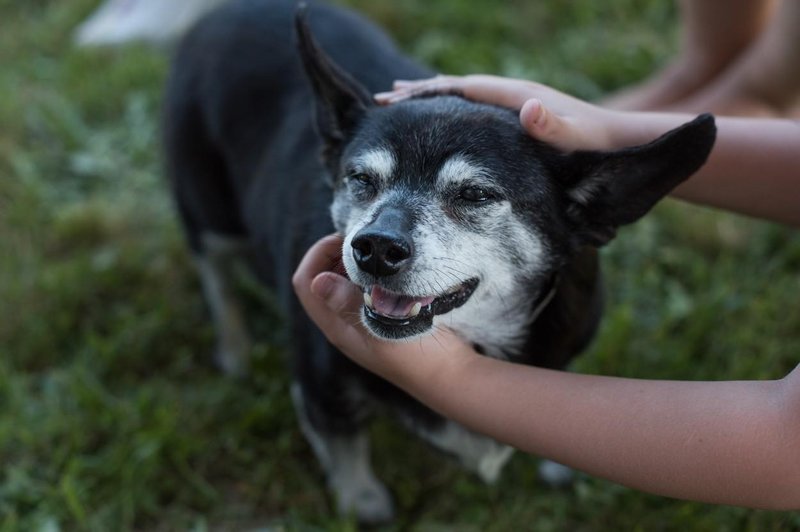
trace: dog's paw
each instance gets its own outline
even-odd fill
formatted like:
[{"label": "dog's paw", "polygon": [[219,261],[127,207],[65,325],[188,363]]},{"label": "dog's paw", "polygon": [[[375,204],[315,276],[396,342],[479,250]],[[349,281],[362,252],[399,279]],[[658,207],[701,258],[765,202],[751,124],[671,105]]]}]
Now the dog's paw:
[{"label": "dog's paw", "polygon": [[340,515],[354,515],[360,524],[371,525],[386,524],[394,519],[394,506],[392,497],[387,488],[375,477],[361,478],[359,482],[332,482],[332,489],[337,499],[337,509]]},{"label": "dog's paw", "polygon": [[474,464],[466,466],[474,471],[484,483],[489,484],[495,483],[499,477],[505,465],[514,453],[514,449],[510,447],[500,444],[496,444],[492,451],[486,453]]},{"label": "dog's paw", "polygon": [[562,488],[570,486],[575,481],[575,471],[571,468],[550,460],[542,460],[539,465],[539,476],[548,486],[555,488]]},{"label": "dog's paw", "polygon": [[236,378],[240,378],[245,376],[249,373],[250,363],[249,357],[251,345],[248,339],[240,342],[220,342],[217,347],[214,353],[214,363],[225,375]]}]

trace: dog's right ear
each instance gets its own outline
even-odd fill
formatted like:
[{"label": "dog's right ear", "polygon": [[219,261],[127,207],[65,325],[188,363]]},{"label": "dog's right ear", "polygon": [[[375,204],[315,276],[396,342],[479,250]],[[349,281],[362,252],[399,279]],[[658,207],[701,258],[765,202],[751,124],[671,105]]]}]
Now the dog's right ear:
[{"label": "dog's right ear", "polygon": [[716,136],[715,120],[712,115],[704,114],[647,144],[613,151],[581,151],[570,154],[561,164],[568,170],[561,175],[561,182],[566,185],[568,202],[566,211],[572,227],[572,234],[583,244],[601,246],[613,238],[619,226],[634,222],[646,213],[663,197],[702,166],[711,152]]},{"label": "dog's right ear", "polygon": [[323,159],[325,163],[332,171],[336,170],[342,149],[354,132],[358,124],[365,114],[368,108],[375,105],[370,93],[346,72],[336,65],[328,55],[322,51],[312,36],[306,18],[307,6],[302,2],[296,10],[295,23],[298,47],[304,68],[316,96],[316,119],[318,132],[324,143]]}]

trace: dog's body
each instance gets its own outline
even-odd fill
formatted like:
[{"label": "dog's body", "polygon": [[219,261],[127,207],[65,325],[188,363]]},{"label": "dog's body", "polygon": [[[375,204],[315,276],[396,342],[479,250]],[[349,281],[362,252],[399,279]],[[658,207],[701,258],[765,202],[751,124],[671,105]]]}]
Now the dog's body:
[{"label": "dog's body", "polygon": [[[289,320],[295,379],[293,394],[302,428],[323,466],[342,511],[354,511],[362,521],[381,521],[391,517],[391,497],[371,472],[363,428],[375,401],[390,405],[408,426],[488,480],[495,479],[511,450],[442,418],[389,384],[359,368],[333,349],[302,311],[291,290],[290,276],[307,248],[320,237],[335,230],[345,236],[344,264],[351,279],[365,289],[364,324],[375,334],[392,340],[430,333],[433,327],[450,327],[486,354],[523,363],[560,369],[590,341],[599,320],[601,299],[596,247],[612,237],[616,226],[634,221],[703,162],[713,141],[713,120],[706,118],[648,146],[607,154],[583,152],[568,157],[524,135],[514,112],[449,96],[417,99],[385,108],[374,107],[368,94],[389,89],[394,79],[427,77],[431,72],[404,58],[381,32],[355,14],[319,4],[309,8],[309,24],[320,51],[301,22],[299,55],[292,30],[294,7],[290,0],[235,0],[203,21],[187,36],[177,55],[165,102],[167,160],[176,198],[218,331],[217,361],[229,372],[243,372],[249,343],[241,314],[228,282],[229,260],[245,243],[259,278],[275,290]],[[681,149],[689,151],[671,172],[665,160]]]}]

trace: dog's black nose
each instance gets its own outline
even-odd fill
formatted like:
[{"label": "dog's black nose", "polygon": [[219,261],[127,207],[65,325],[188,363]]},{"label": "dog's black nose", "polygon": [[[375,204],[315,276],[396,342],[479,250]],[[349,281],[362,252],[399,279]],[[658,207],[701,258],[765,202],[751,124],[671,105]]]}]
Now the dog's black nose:
[{"label": "dog's black nose", "polygon": [[413,254],[411,242],[398,233],[382,231],[362,231],[352,239],[353,256],[359,268],[365,272],[380,277],[393,275],[401,271],[408,265]]}]

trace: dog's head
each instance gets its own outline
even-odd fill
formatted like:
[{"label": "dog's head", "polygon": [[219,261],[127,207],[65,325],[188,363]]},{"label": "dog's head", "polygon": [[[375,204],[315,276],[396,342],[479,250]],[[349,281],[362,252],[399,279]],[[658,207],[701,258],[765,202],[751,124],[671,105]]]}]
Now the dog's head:
[{"label": "dog's head", "polygon": [[386,107],[376,106],[366,89],[335,65],[315,44],[301,16],[297,25],[300,53],[316,96],[317,126],[324,143],[324,161],[333,176],[334,197],[332,212],[335,227],[344,237],[343,261],[350,279],[364,289],[363,319],[368,329],[381,338],[399,339],[427,333],[438,323],[456,329],[470,340],[507,345],[516,341],[530,320],[531,310],[556,273],[580,247],[603,245],[614,237],[617,227],[641,218],[656,202],[703,165],[716,137],[713,117],[704,115],[648,144],[612,152],[579,152],[564,154],[527,136],[520,126],[516,112],[451,96],[413,99]]}]

